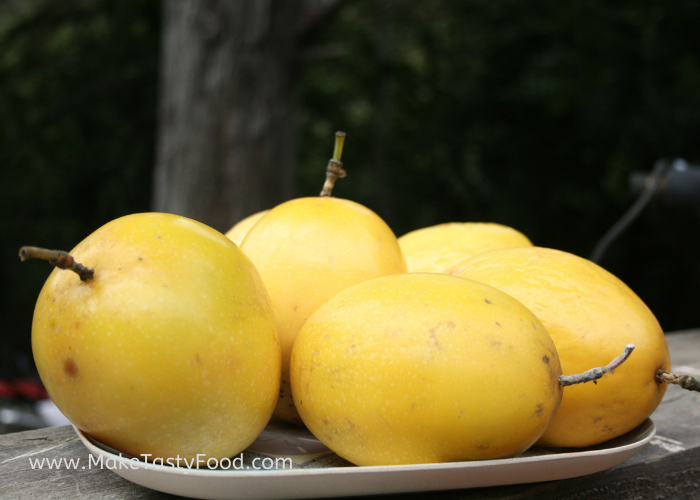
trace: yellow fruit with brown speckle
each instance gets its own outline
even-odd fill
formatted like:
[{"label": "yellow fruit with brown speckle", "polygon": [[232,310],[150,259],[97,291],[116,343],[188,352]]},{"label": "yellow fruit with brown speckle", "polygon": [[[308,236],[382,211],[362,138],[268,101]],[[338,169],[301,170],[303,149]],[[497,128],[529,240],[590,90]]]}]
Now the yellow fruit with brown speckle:
[{"label": "yellow fruit with brown speckle", "polygon": [[198,458],[226,458],[242,451],[259,435],[271,416],[277,398],[281,364],[279,343],[268,295],[254,267],[237,246],[219,232],[193,220],[169,214],[149,213],[125,216],[100,227],[70,252],[76,261],[94,270],[94,278],[83,282],[71,271],[54,269],[39,295],[34,314],[32,336],[33,355],[42,380],[58,408],[80,429],[102,443],[141,459]]},{"label": "yellow fruit with brown speckle", "polygon": [[275,412],[276,416],[290,422],[301,423],[293,401],[289,384],[289,359],[294,341],[299,330],[307,319],[320,305],[345,288],[369,279],[390,274],[406,272],[406,265],[395,235],[383,220],[368,208],[352,201],[330,197],[310,197],[291,200],[275,207],[252,228],[242,243],[241,248],[258,270],[269,293],[279,330],[282,353],[282,375],[279,400]]},{"label": "yellow fruit with brown speckle", "polygon": [[565,389],[561,407],[555,419],[539,441],[538,445],[560,447],[581,447],[593,445],[624,434],[639,425],[656,409],[666,391],[666,384],[656,381],[656,372],[660,369],[668,370],[670,366],[669,352],[662,329],[653,314],[637,295],[618,278],[589,260],[564,252],[547,248],[532,247],[493,250],[470,258],[451,269],[450,273],[487,284],[510,294],[531,309],[544,324],[554,340],[565,375],[580,373],[593,367],[606,365],[628,342],[636,345],[635,351],[623,365],[594,384],[581,384]]},{"label": "yellow fruit with brown speckle", "polygon": [[515,457],[534,443],[545,430],[555,414],[562,398],[559,360],[553,342],[543,325],[525,306],[503,292],[477,282],[443,274],[415,273],[376,278],[343,290],[319,308],[304,325],[295,341],[291,361],[291,379],[294,399],[302,419],[312,433],[338,455],[357,465],[413,464]]}]

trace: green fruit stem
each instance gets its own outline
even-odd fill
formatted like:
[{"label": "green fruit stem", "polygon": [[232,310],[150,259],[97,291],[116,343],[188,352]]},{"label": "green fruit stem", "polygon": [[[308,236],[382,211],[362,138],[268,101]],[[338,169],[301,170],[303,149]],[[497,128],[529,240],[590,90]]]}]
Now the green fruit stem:
[{"label": "green fruit stem", "polygon": [[332,159],[340,163],[342,154],[345,137],[346,136],[345,132],[339,131],[335,135],[335,142],[334,151]]},{"label": "green fruit stem", "polygon": [[321,197],[330,197],[332,190],[337,179],[345,177],[346,173],[340,160],[341,158],[346,133],[339,131],[335,133],[335,144],[333,156],[329,162],[327,167],[326,178],[323,188],[320,194]]},{"label": "green fruit stem", "polygon": [[625,362],[635,348],[635,344],[627,344],[622,354],[614,359],[607,365],[603,367],[594,368],[586,371],[580,374],[565,376],[563,375],[559,377],[560,383],[563,387],[593,381],[593,383],[607,373],[612,372],[623,363]]},{"label": "green fruit stem", "polygon": [[657,373],[657,381],[670,384],[680,385],[683,389],[700,392],[700,381],[690,376],[686,375],[683,376],[663,370],[659,370]]},{"label": "green fruit stem", "polygon": [[68,253],[64,251],[43,249],[38,247],[29,246],[25,246],[20,249],[19,254],[21,261],[25,261],[29,259],[39,259],[46,260],[51,264],[59,269],[70,270],[76,273],[80,277],[81,281],[86,281],[92,279],[94,275],[94,270],[86,267],[75,261],[73,257]]}]

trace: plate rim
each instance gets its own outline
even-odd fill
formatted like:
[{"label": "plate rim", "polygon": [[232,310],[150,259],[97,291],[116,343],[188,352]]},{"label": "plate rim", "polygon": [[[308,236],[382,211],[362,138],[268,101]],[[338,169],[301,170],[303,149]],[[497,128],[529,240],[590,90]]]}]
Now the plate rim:
[{"label": "plate rim", "polygon": [[[651,418],[647,418],[639,425],[627,433],[638,432],[639,436],[634,441],[620,446],[605,447],[603,442],[592,449],[586,449],[579,451],[569,448],[564,451],[532,456],[485,460],[416,464],[310,468],[284,469],[226,470],[187,468],[148,463],[141,460],[133,461],[130,455],[117,455],[106,446],[73,425],[71,425],[81,441],[91,454],[106,455],[115,460],[128,463],[130,472],[140,470],[164,474],[187,475],[194,477],[239,478],[274,476],[274,477],[295,476],[319,476],[344,474],[379,474],[403,471],[420,471],[462,469],[475,469],[486,466],[492,467],[541,462],[583,459],[591,456],[616,455],[644,447],[652,440],[656,433],[656,427]],[[119,467],[112,469],[104,467],[115,472]]]}]

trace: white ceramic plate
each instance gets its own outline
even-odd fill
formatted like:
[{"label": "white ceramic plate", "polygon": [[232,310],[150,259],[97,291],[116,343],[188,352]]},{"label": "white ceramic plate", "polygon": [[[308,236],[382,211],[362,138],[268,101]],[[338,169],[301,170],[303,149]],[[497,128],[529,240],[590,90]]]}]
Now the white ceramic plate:
[{"label": "white ceramic plate", "polygon": [[[330,452],[307,431],[279,422],[271,422],[262,434],[244,453],[245,463],[240,470],[212,470],[160,465],[134,460],[93,440],[76,429],[78,436],[94,457],[93,462],[101,460],[102,466],[135,483],[151,489],[192,498],[209,499],[286,499],[355,496],[472,488],[556,480],[587,475],[613,467],[639,452],[656,433],[654,423],[648,419],[642,425],[625,435],[598,446],[579,450],[572,449],[556,451],[532,448],[517,458],[483,461],[393,466],[354,467]],[[272,463],[274,457],[287,457],[286,463],[278,462],[280,469],[253,470],[255,459],[261,468]],[[291,461],[298,468],[288,469]]]}]

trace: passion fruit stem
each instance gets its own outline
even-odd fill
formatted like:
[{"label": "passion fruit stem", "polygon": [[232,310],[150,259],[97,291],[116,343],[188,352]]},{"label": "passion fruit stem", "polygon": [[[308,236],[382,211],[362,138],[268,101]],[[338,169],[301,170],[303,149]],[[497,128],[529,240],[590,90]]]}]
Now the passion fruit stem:
[{"label": "passion fruit stem", "polygon": [[45,249],[31,246],[25,246],[20,249],[19,254],[21,261],[25,261],[29,259],[39,259],[46,260],[51,264],[60,269],[65,269],[73,271],[80,277],[81,281],[86,281],[92,279],[94,275],[94,270],[86,267],[75,261],[73,257],[65,251]]},{"label": "passion fruit stem", "polygon": [[339,130],[335,135],[335,145],[332,159],[330,159],[327,167],[326,178],[324,185],[320,194],[321,197],[330,197],[336,180],[346,176],[346,172],[343,168],[343,164],[340,160],[342,155],[343,146],[346,134]]},{"label": "passion fruit stem", "polygon": [[656,377],[659,382],[664,382],[670,384],[680,385],[683,389],[700,392],[700,381],[688,375],[680,375],[663,370],[659,370]]},{"label": "passion fruit stem", "polygon": [[623,353],[619,356],[615,358],[606,366],[591,369],[579,374],[565,376],[563,375],[559,377],[560,383],[563,387],[598,380],[605,374],[613,371],[626,361],[636,346],[633,344],[627,344],[624,349]]}]

